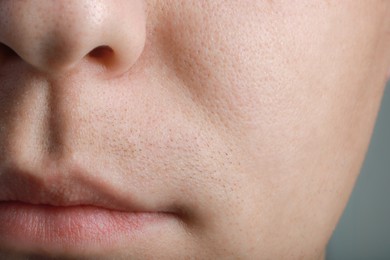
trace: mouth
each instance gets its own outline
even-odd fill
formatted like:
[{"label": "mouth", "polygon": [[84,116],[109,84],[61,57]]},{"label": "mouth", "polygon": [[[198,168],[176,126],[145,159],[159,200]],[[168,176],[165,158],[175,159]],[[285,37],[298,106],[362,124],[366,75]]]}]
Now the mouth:
[{"label": "mouth", "polygon": [[[88,171],[62,173],[58,174],[53,172],[44,175],[39,173],[19,170],[15,168],[3,169],[0,174],[0,252],[4,251],[19,252],[23,254],[62,255],[99,255],[105,252],[114,251],[128,247],[137,247],[155,239],[168,231],[176,228],[181,219],[177,212],[171,211],[167,207],[152,203],[150,197],[130,196],[116,192],[113,184],[101,185],[102,181],[85,177],[90,175]],[[59,176],[70,176],[67,180]],[[51,179],[46,177],[55,176]]]},{"label": "mouth", "polygon": [[113,210],[105,208],[87,205],[59,206],[32,204],[15,201],[0,202],[0,242],[7,248],[15,251],[24,252],[48,252],[52,254],[59,254],[67,252],[79,253],[81,252],[98,253],[102,251],[112,250],[123,245],[128,245],[132,243],[155,236],[155,232],[162,229],[176,218],[175,214],[160,212],[132,212]]}]

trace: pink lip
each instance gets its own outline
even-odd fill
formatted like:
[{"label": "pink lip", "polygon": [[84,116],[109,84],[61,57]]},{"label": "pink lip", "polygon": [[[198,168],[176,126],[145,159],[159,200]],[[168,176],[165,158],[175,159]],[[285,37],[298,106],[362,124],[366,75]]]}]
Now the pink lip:
[{"label": "pink lip", "polygon": [[38,205],[16,202],[0,202],[0,243],[13,250],[28,252],[43,252],[58,253],[71,251],[72,252],[96,252],[100,250],[112,249],[119,246],[123,243],[128,244],[138,240],[148,238],[158,228],[160,228],[174,218],[173,214],[157,212],[125,212],[106,209],[93,206],[82,206],[84,205],[63,207],[43,205]]}]

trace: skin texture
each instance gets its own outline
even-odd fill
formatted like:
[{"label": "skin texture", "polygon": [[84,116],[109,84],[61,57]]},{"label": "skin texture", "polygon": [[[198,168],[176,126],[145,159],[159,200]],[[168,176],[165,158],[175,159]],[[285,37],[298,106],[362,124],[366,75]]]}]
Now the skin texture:
[{"label": "skin texture", "polygon": [[[152,208],[173,209],[182,219],[164,229],[159,238],[146,240],[92,256],[87,252],[63,251],[60,256],[104,259],[322,259],[328,241],[345,206],[364,158],[390,68],[390,1],[384,0],[281,0],[211,1],[71,0],[1,0],[0,5],[0,42],[4,44],[0,57],[0,178],[6,168],[11,166],[25,172],[42,187],[54,186],[53,195],[72,197],[61,193],[71,187],[79,187],[81,179],[98,178],[113,185],[118,193],[130,195]],[[20,258],[37,255],[34,251],[21,253],[5,247],[6,243],[0,239],[0,256]],[[90,175],[68,171],[69,165],[82,165]]]}]

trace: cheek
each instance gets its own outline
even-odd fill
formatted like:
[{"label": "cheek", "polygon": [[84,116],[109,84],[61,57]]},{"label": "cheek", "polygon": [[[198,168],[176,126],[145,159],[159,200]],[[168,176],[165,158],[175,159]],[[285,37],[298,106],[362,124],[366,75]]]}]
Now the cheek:
[{"label": "cheek", "polygon": [[[305,138],[318,142],[332,138],[336,144],[345,139],[352,143],[351,137],[347,135],[349,128],[360,120],[359,113],[374,114],[377,106],[370,106],[369,100],[375,100],[379,98],[383,66],[371,67],[371,64],[382,64],[380,52],[384,47],[383,41],[381,49],[371,46],[380,39],[381,20],[372,14],[378,13],[377,6],[367,8],[363,1],[355,4],[353,10],[347,13],[344,9],[353,8],[348,4],[336,4],[329,6],[324,2],[313,4],[304,1],[293,5],[277,2],[272,5],[264,3],[247,7],[232,4],[220,5],[208,4],[212,16],[189,11],[195,7],[185,4],[179,16],[172,16],[169,25],[171,38],[164,38],[165,45],[169,46],[170,68],[191,96],[192,100],[212,119],[214,124],[254,149],[256,153],[265,154],[274,151],[276,155],[286,148],[284,144],[300,145]],[[360,123],[363,133],[371,128],[373,118],[369,117],[368,121]],[[192,22],[185,23],[178,22],[185,16]],[[359,28],[356,28],[356,17],[360,17]],[[366,88],[369,83],[374,88]],[[318,133],[314,137],[310,133]]]},{"label": "cheek", "polygon": [[[191,96],[191,100],[210,118],[209,122],[227,136],[245,158],[245,168],[241,165],[237,172],[231,171],[225,174],[242,173],[240,183],[248,189],[241,189],[239,196],[247,207],[243,212],[257,212],[267,210],[269,219],[258,224],[276,238],[288,232],[293,236],[298,236],[306,222],[306,229],[312,231],[320,223],[328,237],[348,196],[366,150],[378,107],[383,84],[384,60],[380,53],[385,49],[385,42],[380,40],[381,30],[381,17],[376,15],[381,5],[367,6],[364,1],[345,4],[318,2],[314,4],[308,1],[291,4],[276,2],[273,6],[264,3],[254,6],[219,6],[209,3],[210,13],[203,14],[189,11],[194,7],[186,4],[179,15],[172,15],[169,23],[160,32],[162,46],[168,46],[164,57],[169,57],[169,69],[178,79],[183,89]],[[277,227],[272,233],[266,226],[272,219],[281,222],[270,226]],[[325,218],[321,212],[337,212]],[[283,219],[283,210],[292,213]],[[171,37],[162,37],[168,29]],[[291,228],[291,218],[298,222]],[[305,214],[309,208],[315,216]],[[319,235],[322,244],[327,240]],[[248,197],[259,198],[257,202]],[[185,23],[183,17],[192,22]],[[294,203],[288,202],[294,196]]]}]

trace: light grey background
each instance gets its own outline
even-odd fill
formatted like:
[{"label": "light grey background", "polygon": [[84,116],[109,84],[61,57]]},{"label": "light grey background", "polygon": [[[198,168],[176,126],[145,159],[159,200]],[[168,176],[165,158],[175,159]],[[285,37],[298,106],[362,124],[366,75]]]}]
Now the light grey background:
[{"label": "light grey background", "polygon": [[368,151],[366,159],[354,190],[344,213],[328,246],[327,256],[326,260],[390,260],[390,82],[388,82],[372,140]]}]

